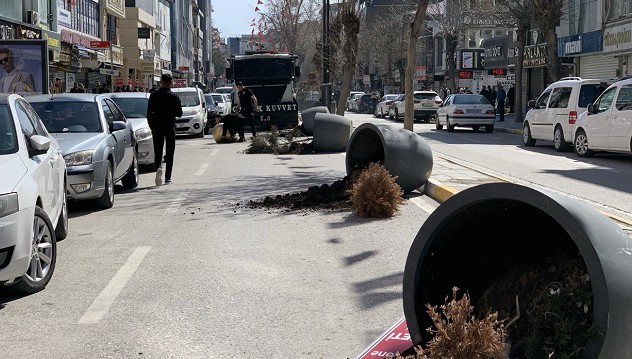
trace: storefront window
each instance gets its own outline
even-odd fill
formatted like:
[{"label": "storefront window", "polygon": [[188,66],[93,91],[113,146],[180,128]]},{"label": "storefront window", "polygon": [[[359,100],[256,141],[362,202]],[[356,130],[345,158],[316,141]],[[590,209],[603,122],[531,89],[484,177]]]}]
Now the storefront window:
[{"label": "storefront window", "polygon": [[10,19],[18,21],[22,21],[23,7],[22,1],[10,0],[0,0],[0,7],[2,15]]}]

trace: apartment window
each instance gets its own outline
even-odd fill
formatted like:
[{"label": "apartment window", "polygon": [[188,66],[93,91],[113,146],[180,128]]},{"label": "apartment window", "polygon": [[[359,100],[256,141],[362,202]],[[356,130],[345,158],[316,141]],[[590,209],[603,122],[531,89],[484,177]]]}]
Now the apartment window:
[{"label": "apartment window", "polygon": [[118,19],[114,16],[108,14],[107,17],[107,39],[113,43],[111,44],[118,44],[117,38],[118,40],[117,31]]},{"label": "apartment window", "polygon": [[632,0],[621,0],[623,1],[622,8],[622,15],[627,15],[631,13],[632,13]]},{"label": "apartment window", "polygon": [[64,0],[58,2],[58,7],[65,9],[71,13],[71,17],[72,29],[79,31],[92,36],[99,37],[100,33],[99,28],[99,5],[98,1],[90,0]]},{"label": "apartment window", "polygon": [[3,16],[16,21],[22,21],[23,6],[22,1],[10,0],[0,0],[0,7],[2,15]]}]

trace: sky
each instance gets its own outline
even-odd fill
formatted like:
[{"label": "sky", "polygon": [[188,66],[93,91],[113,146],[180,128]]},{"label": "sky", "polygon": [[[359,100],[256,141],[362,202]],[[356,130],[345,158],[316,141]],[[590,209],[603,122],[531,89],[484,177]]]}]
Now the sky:
[{"label": "sky", "polygon": [[[221,38],[237,36],[250,33],[251,29],[250,25],[253,18],[259,19],[254,10],[258,0],[212,0],[212,5],[214,10],[213,15],[213,25],[219,29]],[[265,5],[259,7],[264,10]],[[265,3],[267,0],[261,0]]]}]

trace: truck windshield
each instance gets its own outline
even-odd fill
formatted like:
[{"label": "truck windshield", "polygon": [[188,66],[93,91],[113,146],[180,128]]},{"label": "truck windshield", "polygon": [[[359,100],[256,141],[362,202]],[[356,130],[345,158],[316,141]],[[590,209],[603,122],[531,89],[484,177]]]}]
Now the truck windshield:
[{"label": "truck windshield", "polygon": [[236,60],[234,62],[234,75],[235,79],[288,79],[293,77],[293,60],[289,59],[265,58],[248,58],[250,59]]}]

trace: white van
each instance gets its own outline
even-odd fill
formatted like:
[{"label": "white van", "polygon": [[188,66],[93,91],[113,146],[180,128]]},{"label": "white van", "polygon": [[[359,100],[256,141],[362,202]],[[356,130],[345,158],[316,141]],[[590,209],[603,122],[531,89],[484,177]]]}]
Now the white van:
[{"label": "white van", "polygon": [[523,143],[527,146],[534,146],[537,140],[553,141],[556,151],[568,151],[573,140],[573,129],[578,117],[587,110],[588,105],[594,101],[613,81],[609,80],[583,79],[576,77],[562,79],[548,86],[538,99],[530,102],[531,109],[527,112],[523,125]]},{"label": "white van", "polygon": [[170,89],[179,97],[182,105],[183,113],[182,117],[176,119],[176,134],[184,134],[195,135],[199,137],[204,137],[207,119],[205,99],[202,90],[196,87],[184,87],[180,88],[174,88]]}]

